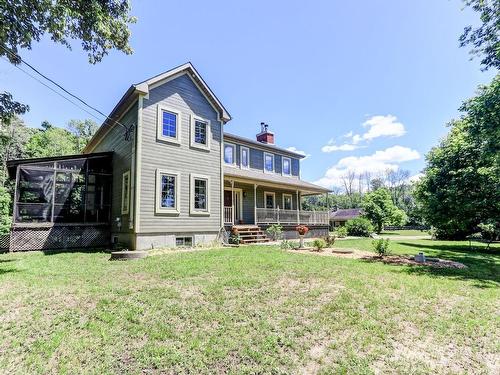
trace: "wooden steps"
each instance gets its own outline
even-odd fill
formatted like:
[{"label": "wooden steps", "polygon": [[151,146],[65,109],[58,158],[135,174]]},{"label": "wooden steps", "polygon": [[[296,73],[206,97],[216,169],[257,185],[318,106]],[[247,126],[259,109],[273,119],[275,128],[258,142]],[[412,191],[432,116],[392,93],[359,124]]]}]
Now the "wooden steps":
[{"label": "wooden steps", "polygon": [[271,241],[262,230],[258,226],[252,225],[236,225],[232,227],[237,229],[240,237],[240,243],[242,244],[263,243]]}]

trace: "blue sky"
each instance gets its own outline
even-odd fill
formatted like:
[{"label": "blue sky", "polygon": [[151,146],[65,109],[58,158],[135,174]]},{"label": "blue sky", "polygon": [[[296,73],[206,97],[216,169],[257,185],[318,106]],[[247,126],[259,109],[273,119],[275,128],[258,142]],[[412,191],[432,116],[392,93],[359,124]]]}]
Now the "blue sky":
[{"label": "blue sky", "polygon": [[[34,45],[33,50],[21,52],[24,58],[45,73],[107,114],[129,86],[187,61],[191,61],[234,117],[225,130],[254,138],[261,121],[267,122],[275,133],[277,145],[303,151],[309,156],[302,164],[302,178],[329,186],[338,183],[339,177],[348,169],[377,171],[386,168],[405,168],[416,174],[424,167],[424,155],[447,132],[446,123],[458,114],[457,109],[463,100],[473,95],[478,85],[491,81],[494,72],[481,72],[478,60],[469,61],[468,49],[458,47],[458,38],[465,25],[478,23],[478,16],[469,9],[462,10],[461,0],[377,1],[251,1],[134,1],[132,5],[139,22],[131,27],[134,55],[113,52],[97,65],[88,64],[86,56],[76,43],[72,51],[46,40]],[[32,126],[38,126],[44,120],[63,127],[72,118],[89,118],[88,114],[64,100],[4,61],[0,59],[0,87],[13,93],[17,99],[29,104],[32,110],[23,118]]]}]

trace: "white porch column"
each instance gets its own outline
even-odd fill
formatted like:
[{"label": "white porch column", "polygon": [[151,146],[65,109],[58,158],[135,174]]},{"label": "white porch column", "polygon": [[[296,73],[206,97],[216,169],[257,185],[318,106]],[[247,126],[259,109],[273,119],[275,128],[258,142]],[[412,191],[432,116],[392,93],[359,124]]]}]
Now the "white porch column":
[{"label": "white porch column", "polygon": [[299,190],[297,190],[296,193],[296,207],[297,225],[301,224],[300,223],[300,205]]},{"label": "white porch column", "polygon": [[234,180],[231,180],[231,186],[232,204],[232,224],[235,225],[235,207],[234,200],[235,202],[234,184]]},{"label": "white porch column", "polygon": [[254,184],[254,224],[257,225],[257,206],[256,208],[257,200],[257,186],[258,185]]}]

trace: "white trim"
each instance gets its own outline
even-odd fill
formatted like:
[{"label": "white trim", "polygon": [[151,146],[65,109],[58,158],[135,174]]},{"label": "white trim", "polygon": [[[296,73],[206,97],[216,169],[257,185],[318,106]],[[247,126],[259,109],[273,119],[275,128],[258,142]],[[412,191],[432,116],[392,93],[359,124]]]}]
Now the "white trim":
[{"label": "white trim", "polygon": [[[163,169],[156,169],[156,177],[155,200],[155,213],[157,214],[178,215],[180,212],[180,201],[179,203],[180,194],[179,190],[180,184],[180,174],[178,173]],[[175,177],[175,207],[171,208],[161,207],[161,175],[167,175]]]},{"label": "white trim", "polygon": [[[292,176],[292,162],[291,158],[282,156],[282,175],[288,177]],[[290,173],[288,174],[284,173],[284,164],[285,160],[288,160],[289,162],[289,169]]]},{"label": "white trim", "polygon": [[[236,151],[237,149],[236,144],[227,142],[223,142],[223,148],[222,153],[223,151],[223,157],[224,165],[226,166],[230,166],[234,167],[237,165],[236,156]],[[234,152],[233,153],[233,163],[227,163],[225,160],[225,148],[226,146],[230,146],[233,147]]]},{"label": "white trim", "polygon": [[[242,188],[238,188],[224,187],[223,191],[228,191],[233,192],[239,194],[239,211],[240,217],[238,218],[235,217],[236,212],[233,212],[233,221],[236,221],[242,219],[243,219],[243,190]],[[234,207],[233,196],[232,194],[232,206],[230,207]],[[225,206],[224,205],[224,199],[223,201],[223,207],[227,207]],[[232,223],[235,224],[234,222]]]},{"label": "white trim", "polygon": [[[285,210],[293,210],[293,196],[292,194],[284,193],[282,195],[282,209]],[[290,199],[290,208],[287,209],[285,206],[285,197],[289,197]]]},{"label": "white trim", "polygon": [[[242,169],[246,169],[246,170],[250,169],[250,151],[249,147],[244,146],[240,145],[240,168]],[[243,150],[246,150],[247,152],[247,161],[248,165],[247,166],[243,166],[242,162],[243,158],[242,156],[243,154]]]},{"label": "white trim", "polygon": [[[121,201],[121,215],[125,215],[129,213],[130,203],[130,169],[122,174],[122,180]],[[127,191],[127,198],[126,200],[124,192]],[[125,185],[125,180],[127,177],[127,182]]]},{"label": "white trim", "polygon": [[[193,148],[197,148],[206,151],[210,151],[211,129],[211,121],[195,115],[190,115],[190,146]],[[196,121],[201,122],[206,124],[206,144],[195,143],[195,125]]]},{"label": "white trim", "polygon": [[[205,175],[191,173],[190,176],[190,215],[205,216],[210,216],[210,177]],[[202,180],[206,180],[206,209],[202,210],[203,209],[196,209],[194,206],[195,201],[194,196],[195,180],[197,179]]]},{"label": "white trim", "polygon": [[[157,140],[177,144],[181,144],[181,133],[182,113],[177,109],[165,105],[157,104]],[[163,135],[163,112],[169,112],[176,115],[176,137],[171,137]]]},{"label": "white trim", "polygon": [[264,208],[269,209],[267,206],[267,202],[266,197],[268,195],[272,195],[273,197],[273,208],[271,209],[275,209],[276,207],[276,194],[277,193],[273,192],[264,191],[264,202],[263,206]]},{"label": "white trim", "polygon": [[135,233],[139,233],[140,229],[139,227],[140,219],[141,180],[142,146],[143,110],[143,102],[145,97],[141,94],[138,99],[138,106],[136,134],[135,141],[136,141],[135,156],[135,161],[136,165],[135,172],[134,203],[135,204],[134,211],[134,229]]},{"label": "white trim", "polygon": [[[270,174],[275,173],[275,156],[273,153],[265,152],[264,151],[263,160],[263,169],[264,173],[268,173]],[[268,171],[266,168],[266,157],[267,155],[272,156],[273,164],[273,169],[272,171]]]}]

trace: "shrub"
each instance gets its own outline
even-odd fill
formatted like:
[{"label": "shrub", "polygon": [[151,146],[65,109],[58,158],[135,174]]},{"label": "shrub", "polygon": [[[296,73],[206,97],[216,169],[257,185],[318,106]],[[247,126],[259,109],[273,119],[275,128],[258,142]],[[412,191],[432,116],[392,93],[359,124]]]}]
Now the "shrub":
[{"label": "shrub", "polygon": [[490,221],[486,221],[488,222],[478,224],[478,227],[480,231],[482,239],[486,241],[487,243],[487,248],[489,248],[491,243],[496,240],[500,237],[500,227],[499,223],[492,220]]},{"label": "shrub", "polygon": [[283,227],[279,224],[273,224],[269,226],[266,231],[274,241],[276,241],[282,238]]},{"label": "shrub", "polygon": [[231,234],[229,238],[229,242],[230,244],[239,245],[241,240],[238,229],[233,227],[231,231]]},{"label": "shrub", "polygon": [[369,237],[373,230],[373,226],[368,219],[361,217],[360,217],[347,221],[345,226],[347,231],[348,235],[352,236]]},{"label": "shrub", "polygon": [[315,239],[313,242],[313,246],[317,251],[321,251],[322,249],[326,247],[326,243],[325,240],[321,239]]},{"label": "shrub", "polygon": [[303,225],[299,225],[296,227],[296,231],[302,236],[307,234],[309,230],[309,228],[307,226]]},{"label": "shrub", "polygon": [[335,232],[337,236],[337,237],[342,238],[346,237],[348,233],[347,230],[348,229],[344,226],[340,227],[338,227]]},{"label": "shrub", "polygon": [[286,240],[283,240],[280,245],[280,248],[283,250],[289,250],[294,248],[294,242]]},{"label": "shrub", "polygon": [[324,237],[324,241],[325,241],[327,247],[329,247],[333,246],[335,241],[336,237],[335,235],[328,235]]},{"label": "shrub", "polygon": [[378,239],[372,241],[372,245],[376,253],[381,257],[382,257],[389,254],[389,250],[390,240],[388,239]]}]

